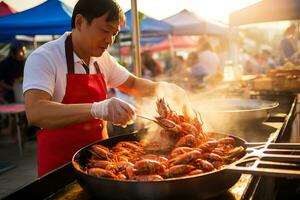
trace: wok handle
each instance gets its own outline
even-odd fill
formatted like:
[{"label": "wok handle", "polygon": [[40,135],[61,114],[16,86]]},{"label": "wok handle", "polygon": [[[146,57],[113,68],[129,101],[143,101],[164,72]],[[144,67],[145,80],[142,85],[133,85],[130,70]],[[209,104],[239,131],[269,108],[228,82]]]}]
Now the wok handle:
[{"label": "wok handle", "polygon": [[231,172],[247,174],[258,175],[264,176],[283,177],[296,178],[300,178],[300,172],[299,168],[300,166],[295,166],[299,169],[283,169],[283,167],[287,167],[286,168],[290,167],[290,165],[282,165],[281,163],[277,163],[279,164],[273,162],[267,163],[269,162],[267,162],[261,163],[261,166],[254,167],[236,166],[231,166],[225,169]]},{"label": "wok handle", "polygon": [[[300,164],[300,155],[284,155],[280,153],[281,154],[265,154],[265,152],[261,158],[261,161],[271,161],[278,162],[276,161],[281,162],[299,162]],[[300,171],[300,168],[299,169]]]},{"label": "wok handle", "polygon": [[277,143],[261,142],[249,142],[245,143],[246,146],[250,148],[254,148],[256,149],[262,148],[281,149],[300,149],[300,143]]},{"label": "wok handle", "polygon": [[263,151],[267,154],[271,154],[274,153],[279,154],[277,153],[286,154],[291,154],[292,151],[293,154],[300,155],[300,149],[266,149]]},{"label": "wok handle", "polygon": [[136,114],[137,117],[148,120],[149,121],[153,122],[160,126],[161,126],[159,122],[155,119],[151,117],[146,116],[144,115]]},{"label": "wok handle", "polygon": [[[300,143],[269,143],[264,145],[259,144],[259,146],[254,147],[250,147],[247,151],[249,152],[246,156],[228,166],[227,170],[234,172],[258,175],[268,176],[283,177],[300,178]],[[270,149],[267,147],[272,147]]]}]

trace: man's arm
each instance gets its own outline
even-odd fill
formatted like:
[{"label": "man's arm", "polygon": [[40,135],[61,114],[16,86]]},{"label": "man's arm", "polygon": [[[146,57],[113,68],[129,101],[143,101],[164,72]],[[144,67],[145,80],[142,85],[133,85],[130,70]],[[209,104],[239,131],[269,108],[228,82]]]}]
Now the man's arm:
[{"label": "man's arm", "polygon": [[93,119],[93,117],[90,112],[92,104],[64,104],[51,101],[52,97],[48,93],[41,90],[35,89],[31,89],[26,91],[24,95],[25,101],[25,105],[26,113],[29,124],[37,126],[43,128],[51,129],[60,128],[72,124],[83,122],[88,120]]},{"label": "man's arm", "polygon": [[158,86],[159,83],[158,82],[154,82],[150,80],[137,77],[131,74],[130,74],[128,78],[123,84],[118,87],[117,88],[121,91],[130,95],[135,96],[143,97],[146,96],[153,96],[156,94],[156,90]]}]

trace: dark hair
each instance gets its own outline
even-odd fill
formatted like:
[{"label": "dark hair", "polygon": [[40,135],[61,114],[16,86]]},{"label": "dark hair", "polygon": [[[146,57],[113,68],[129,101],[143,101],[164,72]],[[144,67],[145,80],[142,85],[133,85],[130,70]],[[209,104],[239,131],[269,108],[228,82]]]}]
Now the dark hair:
[{"label": "dark hair", "polygon": [[109,12],[106,21],[110,22],[119,20],[121,25],[125,24],[125,16],[123,11],[119,5],[115,0],[79,0],[76,4],[73,11],[71,25],[73,30],[74,27],[75,29],[75,19],[77,14],[81,14],[87,21],[90,24],[94,18],[100,17]]}]

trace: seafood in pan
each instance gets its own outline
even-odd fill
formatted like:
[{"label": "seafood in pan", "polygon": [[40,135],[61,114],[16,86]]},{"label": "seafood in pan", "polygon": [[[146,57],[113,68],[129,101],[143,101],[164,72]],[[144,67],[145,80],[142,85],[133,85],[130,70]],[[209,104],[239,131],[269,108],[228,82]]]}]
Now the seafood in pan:
[{"label": "seafood in pan", "polygon": [[111,148],[106,147],[100,144],[96,144],[90,147],[89,151],[93,154],[86,165],[81,167],[87,174],[98,177],[109,178],[117,180],[150,181],[159,181],[176,177],[182,177],[196,175],[220,169],[225,165],[233,162],[241,157],[245,152],[244,148],[236,145],[234,138],[230,137],[218,138],[211,137],[210,134],[203,131],[199,113],[192,117],[186,114],[185,109],[182,116],[171,109],[164,99],[158,99],[156,104],[158,116],[155,117],[162,129],[155,133],[161,140],[149,141],[121,141]]}]

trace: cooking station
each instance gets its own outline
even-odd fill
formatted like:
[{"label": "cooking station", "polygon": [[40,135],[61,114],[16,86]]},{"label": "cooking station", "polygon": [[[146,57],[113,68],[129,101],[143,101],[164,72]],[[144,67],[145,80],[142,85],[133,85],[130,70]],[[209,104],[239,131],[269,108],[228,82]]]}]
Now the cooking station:
[{"label": "cooking station", "polygon": [[[259,126],[250,126],[247,128],[243,128],[237,127],[231,130],[230,134],[236,135],[244,139],[249,142],[264,142],[268,141],[273,142],[289,142],[293,122],[296,116],[296,108],[298,99],[296,94],[282,94],[277,93],[271,94],[253,92],[249,94],[251,98],[260,99],[271,99],[279,102],[279,107],[273,111],[267,121]],[[28,185],[14,192],[5,198],[3,199],[20,199],[26,197],[33,199],[94,199],[89,193],[80,186],[76,179],[75,173],[72,165],[70,163],[58,169],[53,171]],[[299,192],[300,185],[298,179],[291,179],[255,176],[243,174],[237,183],[225,193],[212,199],[225,199],[231,200],[236,199],[273,199],[271,195],[288,199],[293,199]],[[123,199],[128,199],[125,195]]]}]

